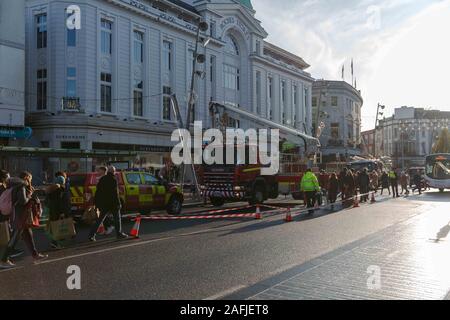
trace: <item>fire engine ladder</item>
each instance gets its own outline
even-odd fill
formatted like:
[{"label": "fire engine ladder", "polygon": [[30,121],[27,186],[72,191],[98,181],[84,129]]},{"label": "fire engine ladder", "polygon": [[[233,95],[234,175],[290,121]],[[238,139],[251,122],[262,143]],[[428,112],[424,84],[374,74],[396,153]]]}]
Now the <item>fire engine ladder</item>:
[{"label": "fire engine ladder", "polygon": [[293,128],[287,127],[254,114],[232,105],[219,103],[212,101],[209,106],[212,122],[212,126],[224,132],[228,124],[223,121],[225,115],[237,115],[242,119],[250,120],[260,126],[265,128],[278,129],[287,140],[300,146],[303,144],[305,148],[305,154],[311,154],[317,152],[320,147],[320,141],[316,138],[308,135]]},{"label": "fire engine ladder", "polygon": [[[202,200],[200,187],[194,165],[192,162],[190,165],[184,164],[182,168],[182,172],[180,178],[180,182],[183,193],[184,191],[184,185],[186,173],[190,169],[193,179],[196,190],[195,199],[198,200]],[[182,116],[180,111],[178,102],[176,94],[172,94],[171,99],[171,105],[173,110],[176,117],[176,124],[179,131],[180,139],[184,146],[183,136],[181,130],[185,128]]]}]

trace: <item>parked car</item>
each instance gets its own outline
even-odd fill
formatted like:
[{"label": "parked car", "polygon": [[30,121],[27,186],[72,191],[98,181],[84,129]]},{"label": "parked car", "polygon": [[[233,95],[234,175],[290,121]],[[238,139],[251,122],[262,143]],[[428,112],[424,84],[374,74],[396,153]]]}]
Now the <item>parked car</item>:
[{"label": "parked car", "polygon": [[[184,200],[182,191],[180,187],[172,184],[167,183],[146,172],[140,172],[125,171],[121,172],[115,172],[119,187],[119,193],[122,205],[123,212],[133,212],[148,213],[152,210],[156,210],[165,209],[170,215],[177,215],[181,213],[182,205]],[[82,173],[78,174],[69,174],[71,194],[71,206],[72,212],[76,215],[80,215],[87,209],[93,206],[93,202],[99,177],[97,173]]]}]

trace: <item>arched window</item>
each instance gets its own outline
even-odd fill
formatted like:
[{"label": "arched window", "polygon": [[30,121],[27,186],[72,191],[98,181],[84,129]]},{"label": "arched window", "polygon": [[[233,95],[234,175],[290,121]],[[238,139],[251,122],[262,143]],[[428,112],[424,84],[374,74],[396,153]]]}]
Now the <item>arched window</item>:
[{"label": "arched window", "polygon": [[239,55],[239,48],[236,41],[232,36],[228,35],[226,35],[223,40],[226,43],[225,48],[225,52],[235,55]]}]

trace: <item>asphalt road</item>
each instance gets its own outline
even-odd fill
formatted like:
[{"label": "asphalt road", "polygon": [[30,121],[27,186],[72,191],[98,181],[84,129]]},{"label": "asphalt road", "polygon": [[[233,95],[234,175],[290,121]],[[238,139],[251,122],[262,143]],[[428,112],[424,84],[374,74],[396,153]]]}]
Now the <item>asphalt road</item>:
[{"label": "asphalt road", "polygon": [[[393,200],[386,197],[373,204],[364,204],[359,208],[331,212],[323,209],[312,216],[294,216],[294,223],[284,223],[284,214],[272,214],[261,220],[249,219],[194,221],[144,221],[141,227],[141,239],[118,241],[105,237],[94,243],[86,242],[87,230],[80,228],[76,244],[59,251],[49,251],[49,260],[34,265],[29,257],[24,257],[17,261],[18,267],[12,270],[0,271],[0,299],[219,299],[312,260],[368,236],[382,231],[394,225],[420,215],[427,215],[432,210],[445,209],[450,199],[450,194],[431,192],[422,196],[415,196]],[[81,290],[68,290],[66,282],[68,277],[67,268],[73,265],[79,266],[81,271]],[[37,233],[38,245],[45,250],[49,247],[43,234]],[[124,223],[124,231],[130,230],[132,223]]]}]

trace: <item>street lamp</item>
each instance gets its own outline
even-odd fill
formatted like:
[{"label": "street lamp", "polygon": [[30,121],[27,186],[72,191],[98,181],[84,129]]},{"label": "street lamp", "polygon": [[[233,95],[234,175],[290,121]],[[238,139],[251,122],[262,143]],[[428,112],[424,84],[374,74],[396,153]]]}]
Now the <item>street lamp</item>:
[{"label": "street lamp", "polygon": [[379,119],[379,116],[383,116],[384,114],[384,112],[380,112],[380,108],[381,110],[385,110],[386,106],[379,103],[378,102],[377,109],[375,124],[375,128],[374,126],[375,131],[373,137],[373,144],[375,152],[376,150],[376,131]]}]

